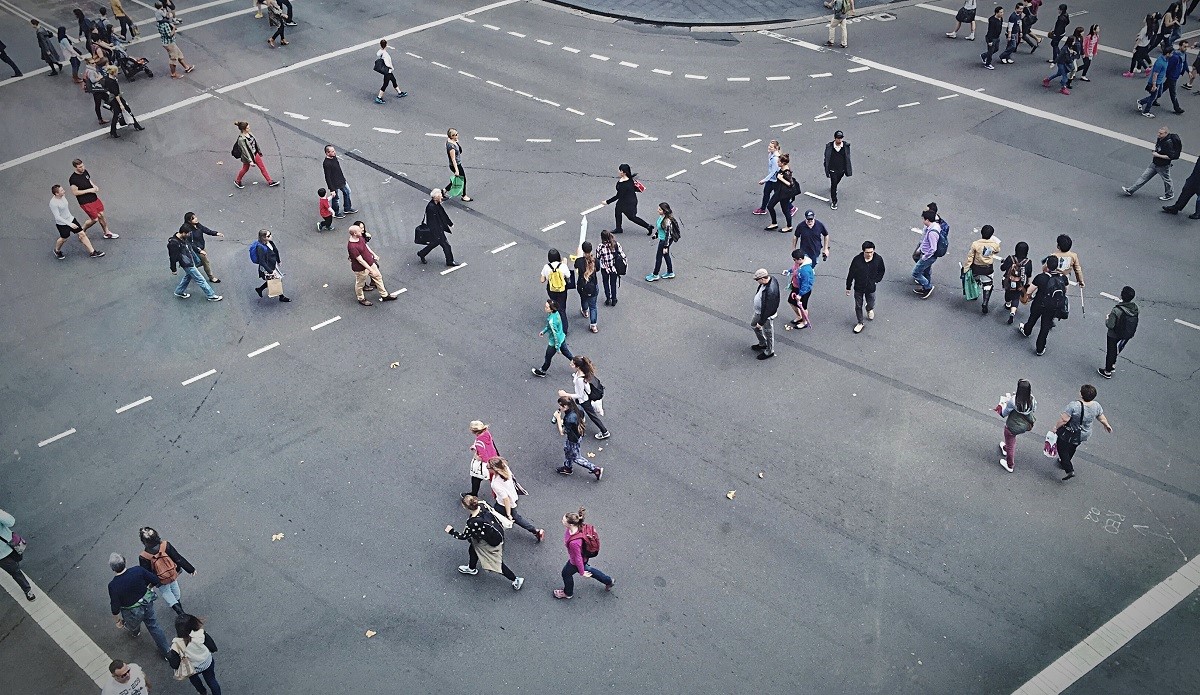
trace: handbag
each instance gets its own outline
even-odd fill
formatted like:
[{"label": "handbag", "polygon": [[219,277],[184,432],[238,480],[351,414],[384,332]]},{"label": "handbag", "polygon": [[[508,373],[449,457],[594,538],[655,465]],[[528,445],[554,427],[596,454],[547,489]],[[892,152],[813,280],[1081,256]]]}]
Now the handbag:
[{"label": "handbag", "polygon": [[633,184],[636,191],[639,193],[645,192],[646,186],[639,180],[635,179]]},{"label": "handbag", "polygon": [[1077,425],[1073,416],[1068,422],[1056,430],[1057,439],[1057,443],[1077,446],[1081,443],[1082,437],[1082,421],[1084,410],[1081,401],[1077,401],[1080,405],[1080,413],[1079,422]]},{"label": "handbag", "polygon": [[921,244],[919,241],[912,254],[912,258],[914,262],[919,262],[923,256],[921,249]]},{"label": "handbag", "polygon": [[517,492],[518,496],[525,496],[529,495],[526,489],[514,478],[513,480],[514,486]]},{"label": "handbag", "polygon": [[7,545],[11,548],[17,559],[19,561],[23,555],[27,547],[27,542],[20,535],[15,532],[11,532],[11,540],[5,541]]},{"label": "handbag", "polygon": [[376,72],[385,75],[389,73],[389,70],[383,58],[378,56],[374,63],[373,70]]},{"label": "handbag", "polygon": [[171,649],[180,655],[180,664],[174,671],[173,675],[175,680],[182,681],[198,673],[191,661],[184,652],[185,648],[182,638],[177,638],[172,639]]},{"label": "handbag", "polygon": [[284,292],[283,289],[282,277],[271,277],[267,279],[267,296],[272,298],[282,296]]},{"label": "handbag", "polygon": [[485,505],[490,513],[491,513],[504,529],[512,529],[515,523],[513,519],[510,519],[505,515],[499,512],[493,507],[489,505]]},{"label": "handbag", "polygon": [[432,231],[428,224],[425,216],[423,215],[422,221],[415,229],[415,236],[414,240],[416,244],[425,245],[429,244],[433,239]]},{"label": "handbag", "polygon": [[627,261],[618,243],[616,251],[613,256],[613,263],[615,272],[619,276],[623,276],[627,274],[628,268]]},{"label": "handbag", "polygon": [[1053,430],[1047,432],[1045,442],[1044,440],[1043,454],[1048,458],[1052,458],[1053,459],[1058,457],[1057,444],[1058,436]]},{"label": "handbag", "polygon": [[445,192],[447,198],[451,198],[461,196],[465,187],[465,178],[459,175],[452,175],[450,184]]},{"label": "handbag", "polygon": [[470,476],[474,478],[483,479],[488,479],[484,462],[477,456],[473,456],[470,465]]}]

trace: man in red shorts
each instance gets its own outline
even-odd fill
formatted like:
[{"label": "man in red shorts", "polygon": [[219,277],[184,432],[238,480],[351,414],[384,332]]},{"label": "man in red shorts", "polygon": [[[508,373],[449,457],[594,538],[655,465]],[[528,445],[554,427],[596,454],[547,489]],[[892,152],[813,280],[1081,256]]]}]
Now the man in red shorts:
[{"label": "man in red shorts", "polygon": [[102,228],[104,239],[118,239],[119,235],[110,231],[104,213],[104,204],[98,197],[99,189],[92,181],[81,159],[76,159],[72,161],[74,172],[69,179],[71,191],[77,198],[79,206],[89,219],[83,226],[81,231],[85,231],[91,226],[99,222]]}]

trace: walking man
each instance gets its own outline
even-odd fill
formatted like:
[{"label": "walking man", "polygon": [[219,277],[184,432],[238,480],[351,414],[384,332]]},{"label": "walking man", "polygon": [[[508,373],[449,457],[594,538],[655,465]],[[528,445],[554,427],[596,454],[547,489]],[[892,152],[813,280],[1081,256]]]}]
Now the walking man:
[{"label": "walking man", "polygon": [[114,660],[109,664],[110,680],[102,685],[101,695],[147,695],[151,689],[151,683],[144,673],[140,666],[134,663],[127,663],[121,660]]},{"label": "walking man", "polygon": [[372,306],[372,302],[366,299],[364,292],[366,286],[372,286],[380,292],[380,301],[395,301],[401,292],[387,293],[382,276],[377,265],[377,258],[373,253],[363,235],[363,228],[357,224],[352,224],[349,228],[349,239],[347,245],[348,255],[352,271],[355,276],[355,292],[358,303],[363,306]]},{"label": "walking man", "polygon": [[1173,113],[1183,115],[1184,111],[1180,106],[1177,97],[1177,84],[1179,79],[1188,68],[1187,59],[1187,51],[1189,44],[1187,40],[1180,40],[1168,58],[1164,82],[1162,91],[1170,95],[1173,106]]},{"label": "walking man", "polygon": [[351,197],[351,190],[342,171],[341,164],[333,145],[327,145],[324,149],[325,157],[323,161],[323,172],[328,191],[332,194],[332,210],[335,218],[343,218],[347,214],[358,213],[357,209],[353,208]]},{"label": "walking man", "polygon": [[106,254],[95,249],[83,228],[70,212],[65,190],[61,185],[55,184],[52,188],[52,197],[49,204],[60,238],[55,242],[54,255],[59,261],[67,258],[61,250],[72,234],[76,234],[91,258],[100,258]]},{"label": "walking man", "polygon": [[988,25],[985,37],[986,47],[984,53],[980,56],[986,69],[995,70],[992,61],[993,57],[999,50],[1000,42],[1000,38],[1004,30],[1003,6],[996,6],[991,17],[988,18]]},{"label": "walking man", "polygon": [[454,261],[452,249],[446,235],[450,234],[453,223],[442,205],[443,193],[441,189],[432,189],[431,198],[426,207],[424,220],[429,229],[429,240],[425,247],[417,254],[422,264],[427,264],[426,256],[435,248],[441,247],[445,256],[446,265],[452,267],[461,265]]},{"label": "walking man", "polygon": [[218,284],[222,281],[214,275],[205,248],[205,236],[224,237],[223,233],[215,231],[201,224],[196,213],[187,211],[184,216],[184,221],[181,227],[181,231],[186,231],[193,247],[199,255],[205,273],[210,283]]},{"label": "walking man", "polygon": [[852,176],[852,168],[850,152],[850,143],[844,140],[842,130],[837,130],[834,134],[834,139],[826,145],[824,155],[824,170],[830,181],[830,208],[836,210],[838,206],[837,187],[842,178]]},{"label": "walking man", "polygon": [[176,70],[176,65],[183,68],[185,74],[193,71],[195,66],[187,64],[181,50],[178,46],[175,39],[176,29],[174,24],[169,21],[158,21],[157,26],[161,42],[168,56],[170,77],[177,79],[181,77]]},{"label": "walking man", "polygon": [[122,628],[132,636],[137,637],[140,633],[140,627],[144,623],[161,655],[165,657],[170,648],[170,643],[157,621],[154,609],[154,603],[157,596],[155,589],[160,586],[159,578],[153,573],[140,566],[128,567],[123,556],[115,552],[110,555],[109,562],[110,568],[116,575],[108,584],[111,611],[118,628]]},{"label": "walking man", "polygon": [[1010,58],[1015,53],[1021,41],[1023,29],[1024,15],[1024,2],[1019,2],[1015,4],[1014,10],[1009,16],[1006,25],[1006,47],[1000,56],[1000,62],[1004,64],[1011,64],[1015,62]]},{"label": "walking man", "polygon": [[6,45],[0,40],[0,60],[7,64],[14,72],[14,77],[19,77],[23,76],[23,73],[11,58],[6,54]]},{"label": "walking man", "polygon": [[815,219],[815,212],[809,209],[805,211],[804,221],[796,225],[793,233],[792,248],[793,252],[798,246],[811,259],[814,270],[819,261],[828,259],[829,251],[829,234],[824,224],[820,221]]},{"label": "walking man", "polygon": [[934,290],[934,286],[931,281],[931,268],[937,258],[936,254],[941,232],[940,226],[937,222],[937,212],[928,208],[922,212],[923,230],[923,235],[916,254],[918,258],[912,272],[912,277],[921,286],[913,290],[924,299],[928,299]]},{"label": "walking man", "polygon": [[[1174,204],[1166,205],[1162,207],[1163,211],[1172,214],[1176,214],[1182,210],[1190,201],[1193,196],[1200,192],[1200,161],[1198,161],[1191,173],[1185,181],[1178,198]],[[1189,218],[1195,220],[1200,218],[1200,199],[1198,199],[1195,211]]]},{"label": "walking man", "polygon": [[1066,481],[1075,476],[1072,460],[1079,446],[1088,440],[1093,422],[1098,420],[1108,433],[1112,433],[1113,429],[1105,416],[1101,405],[1096,401],[1097,391],[1094,385],[1086,384],[1081,387],[1079,400],[1073,401],[1065,408],[1053,429],[1059,434],[1057,443],[1059,462],[1058,467],[1067,474],[1061,480]]},{"label": "walking man", "polygon": [[1164,126],[1159,129],[1150,165],[1143,172],[1139,179],[1130,186],[1121,189],[1128,196],[1132,196],[1135,192],[1156,175],[1161,177],[1164,187],[1164,195],[1159,198],[1163,201],[1168,201],[1174,197],[1170,171],[1173,161],[1180,157],[1182,150],[1182,143],[1178,135],[1170,132],[1168,128]]},{"label": "walking man", "polygon": [[123,7],[122,0],[110,0],[110,5],[113,11],[113,16],[119,23],[121,31],[121,37],[123,41],[127,41],[130,36],[135,38],[139,35],[139,31],[136,25],[128,16]]},{"label": "walking man", "polygon": [[751,321],[751,326],[754,331],[758,341],[752,348],[759,353],[756,359],[765,360],[774,356],[774,332],[773,321],[777,315],[780,302],[780,289],[777,281],[766,269],[760,268],[754,272],[754,277],[758,285],[754,299],[754,314]]},{"label": "walking man", "polygon": [[184,275],[175,289],[175,296],[181,299],[188,299],[191,295],[185,291],[191,281],[195,281],[205,294],[208,301],[213,302],[221,301],[224,297],[216,294],[212,287],[198,269],[202,264],[200,256],[191,243],[191,233],[182,226],[167,242],[171,274],[178,275],[178,269],[184,270]]},{"label": "walking man", "polygon": [[1044,355],[1046,348],[1046,340],[1062,305],[1066,303],[1067,278],[1060,270],[1060,260],[1058,256],[1050,255],[1043,260],[1043,269],[1026,289],[1021,302],[1028,303],[1032,297],[1029,316],[1026,322],[1018,324],[1017,330],[1024,337],[1030,337],[1035,323],[1041,322],[1035,346],[1035,355],[1040,356]]},{"label": "walking man", "polygon": [[1121,291],[1121,301],[1114,306],[1106,320],[1107,336],[1107,346],[1105,366],[1098,368],[1098,373],[1103,377],[1108,379],[1112,378],[1115,368],[1117,358],[1129,341],[1135,335],[1138,323],[1139,313],[1139,307],[1133,301],[1136,295],[1135,290],[1129,286],[1124,286]]},{"label": "walking man", "polygon": [[848,29],[847,24],[847,20],[854,12],[854,4],[853,0],[832,0],[827,6],[834,12],[828,27],[829,33],[827,41],[825,45],[831,47],[834,45],[835,30],[840,27],[842,32],[841,47],[846,49],[848,40],[847,33]]},{"label": "walking man", "polygon": [[1162,94],[1165,85],[1167,70],[1173,50],[1172,45],[1166,44],[1162,48],[1162,54],[1155,61],[1147,78],[1146,86],[1147,96],[1137,101],[1137,107],[1144,117],[1153,118],[1156,116],[1150,110]]},{"label": "walking man", "polygon": [[100,191],[99,186],[93,183],[90,175],[81,159],[74,159],[72,163],[74,172],[68,179],[72,194],[76,196],[78,205],[89,219],[83,226],[81,231],[85,231],[91,226],[98,222],[103,230],[103,238],[108,239],[118,239],[119,235],[110,231],[104,212],[105,208],[103,203],[98,196]]},{"label": "walking man", "polygon": [[882,257],[877,254],[873,241],[863,241],[862,252],[854,257],[850,265],[846,281],[846,295],[854,295],[856,323],[852,331],[857,334],[864,330],[864,300],[867,320],[873,320],[877,284],[882,281],[885,273],[885,265]]}]

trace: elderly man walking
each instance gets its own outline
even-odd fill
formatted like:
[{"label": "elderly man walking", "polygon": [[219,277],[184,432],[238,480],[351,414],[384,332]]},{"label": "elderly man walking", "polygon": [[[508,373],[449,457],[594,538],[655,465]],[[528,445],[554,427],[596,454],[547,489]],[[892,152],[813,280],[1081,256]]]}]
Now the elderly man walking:
[{"label": "elderly man walking", "polygon": [[777,281],[766,269],[760,268],[753,275],[758,286],[754,299],[754,314],[751,321],[751,326],[754,331],[758,341],[752,348],[759,353],[756,359],[765,360],[774,356],[774,334],[773,321],[778,312],[780,301],[780,289]]},{"label": "elderly man walking", "polygon": [[446,265],[452,267],[461,265],[454,261],[452,249],[446,235],[450,234],[453,224],[443,206],[443,190],[434,188],[431,192],[431,200],[427,204],[423,223],[428,227],[428,241],[421,251],[417,254],[422,264],[428,263],[426,257],[434,248],[441,247],[445,255]]},{"label": "elderly man walking", "polygon": [[118,628],[122,628],[133,637],[140,635],[140,627],[144,623],[161,655],[165,657],[170,648],[170,643],[157,621],[154,609],[154,603],[157,596],[154,589],[160,586],[159,578],[153,573],[140,566],[128,567],[125,558],[117,553],[111,553],[108,564],[115,575],[108,585],[111,612]]}]

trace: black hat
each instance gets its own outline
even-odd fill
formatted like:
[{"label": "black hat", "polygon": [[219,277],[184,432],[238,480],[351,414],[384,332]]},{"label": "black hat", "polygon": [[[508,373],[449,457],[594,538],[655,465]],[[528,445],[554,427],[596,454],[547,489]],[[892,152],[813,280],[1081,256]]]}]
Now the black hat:
[{"label": "black hat", "polygon": [[843,132],[844,131],[838,130],[834,132],[834,138],[837,139],[841,139],[844,137]]}]

